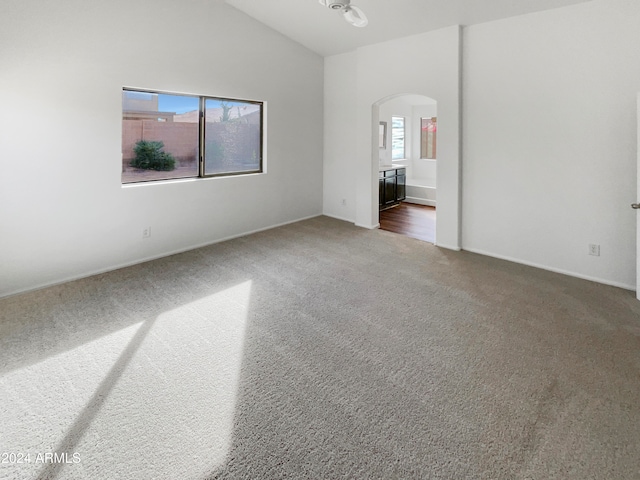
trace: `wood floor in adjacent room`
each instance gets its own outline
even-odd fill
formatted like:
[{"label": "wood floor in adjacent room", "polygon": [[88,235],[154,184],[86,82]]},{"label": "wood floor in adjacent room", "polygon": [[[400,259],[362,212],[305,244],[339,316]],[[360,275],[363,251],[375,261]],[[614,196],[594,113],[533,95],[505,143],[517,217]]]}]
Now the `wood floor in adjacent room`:
[{"label": "wood floor in adjacent room", "polygon": [[402,203],[398,206],[381,211],[379,217],[380,229],[397,233],[428,242],[435,243],[435,231],[436,211],[435,207],[408,203]]}]

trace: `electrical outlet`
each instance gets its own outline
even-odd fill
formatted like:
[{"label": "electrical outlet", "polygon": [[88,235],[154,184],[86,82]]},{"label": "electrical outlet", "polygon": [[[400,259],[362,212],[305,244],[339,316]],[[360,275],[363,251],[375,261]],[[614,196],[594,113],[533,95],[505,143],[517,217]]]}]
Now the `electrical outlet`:
[{"label": "electrical outlet", "polygon": [[600,245],[594,244],[589,244],[589,255],[596,256],[600,256]]},{"label": "electrical outlet", "polygon": [[142,231],[142,238],[149,238],[151,235],[151,231],[150,227],[144,227]]}]

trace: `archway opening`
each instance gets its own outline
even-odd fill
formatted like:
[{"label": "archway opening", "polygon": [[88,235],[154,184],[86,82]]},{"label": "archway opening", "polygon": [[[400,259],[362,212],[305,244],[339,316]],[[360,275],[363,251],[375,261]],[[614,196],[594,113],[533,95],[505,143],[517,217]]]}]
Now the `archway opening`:
[{"label": "archway opening", "polygon": [[377,148],[373,149],[372,160],[374,169],[378,169],[378,223],[381,229],[398,233],[436,244],[437,162],[438,143],[437,112],[437,101],[430,97],[418,94],[399,94],[386,97],[374,103],[372,110],[372,126],[377,133]]}]

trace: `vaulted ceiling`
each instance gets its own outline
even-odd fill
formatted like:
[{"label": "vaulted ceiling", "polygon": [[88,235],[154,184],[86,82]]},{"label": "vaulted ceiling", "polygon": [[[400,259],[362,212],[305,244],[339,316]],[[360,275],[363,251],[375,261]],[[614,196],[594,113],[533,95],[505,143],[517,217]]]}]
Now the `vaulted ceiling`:
[{"label": "vaulted ceiling", "polygon": [[354,27],[345,22],[339,13],[332,11],[315,0],[224,0],[230,5],[323,56],[347,52],[363,46],[455,25],[470,25],[585,2],[591,0],[352,0],[352,4],[359,6],[366,14],[369,20],[368,26],[361,28]]}]

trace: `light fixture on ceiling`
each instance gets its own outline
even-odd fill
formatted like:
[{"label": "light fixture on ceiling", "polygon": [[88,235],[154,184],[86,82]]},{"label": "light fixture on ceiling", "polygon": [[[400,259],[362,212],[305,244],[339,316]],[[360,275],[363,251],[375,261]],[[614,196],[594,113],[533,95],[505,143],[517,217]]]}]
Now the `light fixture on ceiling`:
[{"label": "light fixture on ceiling", "polygon": [[333,10],[340,11],[347,22],[352,25],[358,27],[365,27],[368,23],[368,19],[362,10],[358,7],[351,4],[350,0],[319,0],[319,3]]}]

